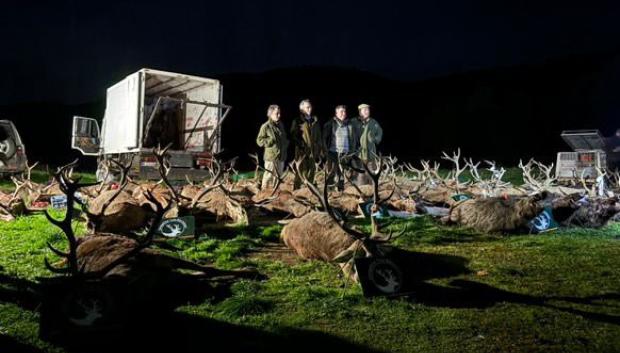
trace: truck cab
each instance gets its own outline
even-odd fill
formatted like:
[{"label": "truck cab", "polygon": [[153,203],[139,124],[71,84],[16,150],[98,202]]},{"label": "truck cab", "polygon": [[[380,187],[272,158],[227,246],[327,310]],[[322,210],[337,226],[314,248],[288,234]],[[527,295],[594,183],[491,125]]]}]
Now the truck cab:
[{"label": "truck cab", "polygon": [[210,166],[213,156],[221,151],[221,125],[232,107],[222,103],[223,87],[218,80],[150,69],[141,69],[107,89],[105,113],[100,125],[98,120],[75,115],[73,123],[72,147],[85,155],[99,157],[98,177],[101,181],[110,172],[107,168],[109,159],[115,159],[123,164],[132,161],[131,176],[145,179],[154,179],[159,178],[156,161],[152,152],[153,148],[171,146],[169,150],[171,167],[169,179],[174,180],[189,178],[200,178],[208,175],[206,168]]}]

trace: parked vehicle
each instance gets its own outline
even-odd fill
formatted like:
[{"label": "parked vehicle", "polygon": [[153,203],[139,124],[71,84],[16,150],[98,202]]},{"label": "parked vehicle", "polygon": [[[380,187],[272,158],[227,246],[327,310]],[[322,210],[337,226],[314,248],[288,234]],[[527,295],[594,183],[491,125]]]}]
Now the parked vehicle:
[{"label": "parked vehicle", "polygon": [[593,182],[599,174],[607,169],[607,159],[605,139],[603,138],[598,130],[566,130],[561,133],[561,136],[564,140],[573,150],[573,152],[560,152],[557,154],[556,175],[558,182],[566,183],[581,179],[582,178],[586,181]]},{"label": "parked vehicle", "polygon": [[0,120],[0,175],[3,176],[23,172],[27,166],[27,158],[25,149],[20,136],[14,124],[8,120]]},{"label": "parked vehicle", "polygon": [[172,145],[169,150],[171,171],[168,177],[173,180],[206,176],[213,156],[221,151],[221,125],[232,107],[222,104],[223,87],[218,80],[150,69],[141,69],[112,86],[107,91],[105,111],[100,131],[98,120],[91,118],[75,116],[73,123],[72,147],[87,155],[99,157],[98,179],[102,180],[109,174],[107,161],[112,158],[124,164],[133,160],[130,176],[146,179],[159,179],[156,160],[152,151],[154,147]]}]

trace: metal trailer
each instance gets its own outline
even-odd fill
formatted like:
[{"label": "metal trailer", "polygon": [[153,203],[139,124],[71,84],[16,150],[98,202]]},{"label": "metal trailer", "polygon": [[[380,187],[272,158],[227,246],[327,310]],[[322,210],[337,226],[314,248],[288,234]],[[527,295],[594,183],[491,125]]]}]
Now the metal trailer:
[{"label": "metal trailer", "polygon": [[592,184],[599,175],[599,171],[605,171],[607,168],[607,156],[605,150],[606,145],[604,139],[598,130],[566,130],[561,133],[561,137],[573,150],[573,152],[560,152],[557,154],[556,169],[556,176],[559,183],[570,183],[582,178],[587,182]]},{"label": "metal trailer", "polygon": [[141,69],[107,89],[105,112],[100,129],[98,120],[91,118],[75,116],[73,122],[72,147],[85,155],[100,157],[96,176],[100,181],[110,174],[108,159],[115,159],[122,163],[133,160],[131,176],[145,179],[159,179],[156,162],[152,150],[159,145],[163,148],[169,141],[173,146],[169,149],[171,170],[168,179],[202,178],[208,175],[206,168],[210,165],[213,156],[221,151],[221,125],[229,113],[231,107],[222,103],[223,87],[218,80],[150,69]]}]

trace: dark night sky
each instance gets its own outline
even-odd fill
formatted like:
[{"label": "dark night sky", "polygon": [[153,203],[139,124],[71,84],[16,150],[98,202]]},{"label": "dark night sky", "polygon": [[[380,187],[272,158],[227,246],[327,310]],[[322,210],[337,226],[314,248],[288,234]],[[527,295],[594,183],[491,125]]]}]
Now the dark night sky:
[{"label": "dark night sky", "polygon": [[88,1],[5,1],[0,12],[0,33],[2,37],[0,95],[0,104],[28,101],[55,101],[74,104],[102,97],[107,86],[143,66],[205,76],[234,72],[257,72],[282,67],[311,66],[339,66],[365,70],[392,78],[415,80],[486,68],[541,62],[551,58],[574,54],[610,50],[620,47],[620,3],[580,2],[588,7],[571,5],[567,2],[509,1],[445,1],[405,2],[375,1],[366,5],[359,1],[211,1],[105,1],[95,5]]}]

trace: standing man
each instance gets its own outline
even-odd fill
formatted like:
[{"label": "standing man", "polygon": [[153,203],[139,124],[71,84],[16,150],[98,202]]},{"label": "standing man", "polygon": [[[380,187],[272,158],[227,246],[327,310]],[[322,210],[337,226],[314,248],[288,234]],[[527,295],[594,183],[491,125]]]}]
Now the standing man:
[{"label": "standing man", "polygon": [[[368,166],[373,169],[377,167],[376,163],[378,158],[377,145],[381,142],[383,135],[382,129],[377,121],[370,116],[370,106],[367,104],[360,104],[358,107],[359,115],[356,126],[359,128],[359,157],[362,163],[368,163]],[[359,173],[357,179],[358,185],[370,184],[372,181],[366,173]]]},{"label": "standing man", "polygon": [[[316,167],[316,163],[320,161],[325,155],[320,125],[316,116],[312,116],[312,106],[309,100],[306,99],[301,101],[299,105],[300,113],[299,117],[292,122],[290,134],[293,143],[295,147],[295,160],[300,162],[299,168],[302,176],[311,182],[314,182]],[[294,189],[298,189],[301,185],[301,178],[295,174],[294,185]]]},{"label": "standing man", "polygon": [[346,107],[343,105],[338,105],[335,110],[335,116],[324,125],[323,136],[325,145],[328,150],[327,167],[331,173],[331,177],[327,182],[332,184],[336,177],[336,188],[341,192],[344,188],[344,180],[343,169],[339,162],[341,158],[358,152],[357,151],[359,142],[358,131],[354,123],[347,118]]},{"label": "standing man", "polygon": [[277,176],[281,176],[284,171],[284,164],[286,159],[286,155],[289,142],[287,136],[284,126],[280,119],[280,109],[278,105],[269,105],[267,112],[268,121],[262,125],[256,140],[258,146],[264,148],[264,167],[267,171],[263,175],[261,188],[267,187],[270,183],[275,185],[277,180]]}]

